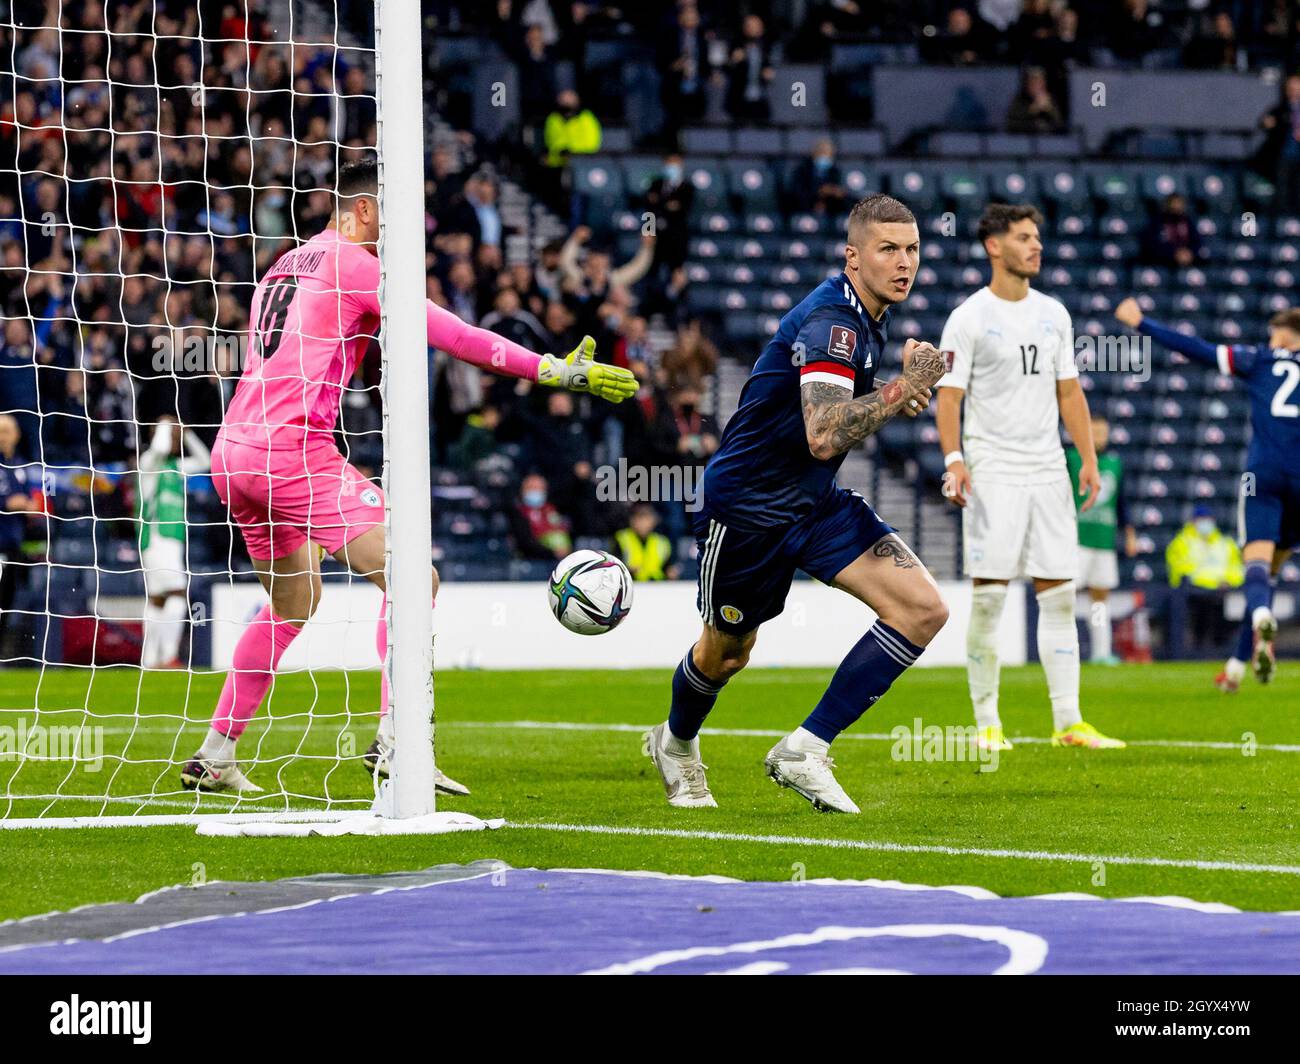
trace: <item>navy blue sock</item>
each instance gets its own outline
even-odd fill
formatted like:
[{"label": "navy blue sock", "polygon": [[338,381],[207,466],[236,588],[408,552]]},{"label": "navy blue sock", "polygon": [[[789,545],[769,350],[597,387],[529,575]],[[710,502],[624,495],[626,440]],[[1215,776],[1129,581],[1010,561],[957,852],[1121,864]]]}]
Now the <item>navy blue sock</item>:
[{"label": "navy blue sock", "polygon": [[1244,662],[1250,661],[1253,647],[1253,632],[1250,613],[1248,609],[1241,623],[1235,650],[1232,656],[1239,661]]},{"label": "navy blue sock", "polygon": [[694,645],[678,665],[673,677],[671,706],[668,721],[669,729],[673,736],[681,740],[690,741],[696,737],[706,717],[712,709],[725,682],[716,682],[704,676],[693,662]]},{"label": "navy blue sock", "polygon": [[889,688],[892,684],[916,659],[925,648],[914,645],[893,628],[878,620],[852,649],[839,666],[821,700],[802,725],[805,729],[828,743],[862,716]]},{"label": "navy blue sock", "polygon": [[1263,561],[1252,561],[1246,565],[1243,590],[1246,598],[1246,618],[1248,622],[1257,608],[1270,606],[1272,591],[1270,576],[1270,565]]}]

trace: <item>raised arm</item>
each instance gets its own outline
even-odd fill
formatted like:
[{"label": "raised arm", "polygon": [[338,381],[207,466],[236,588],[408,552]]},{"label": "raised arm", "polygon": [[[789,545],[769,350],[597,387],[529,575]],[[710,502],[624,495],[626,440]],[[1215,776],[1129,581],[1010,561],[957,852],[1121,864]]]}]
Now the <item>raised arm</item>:
[{"label": "raised arm", "polygon": [[845,452],[879,430],[882,425],[914,401],[918,413],[928,402],[930,389],[945,373],[943,356],[931,344],[908,341],[904,355],[904,371],[902,376],[859,398],[855,398],[841,385],[814,379],[801,384],[801,402],[808,446],[814,457],[825,460]]},{"label": "raised arm", "polygon": [[1122,301],[1116,309],[1115,316],[1121,323],[1194,360],[1214,367],[1226,374],[1232,373],[1227,354],[1228,348],[1224,345],[1216,345],[1194,336],[1186,335],[1145,316],[1134,298],[1130,297]]},{"label": "raised arm", "polygon": [[143,472],[154,472],[162,467],[171,453],[173,433],[176,429],[173,420],[164,415],[157,423],[148,448],[139,455],[138,469]]},{"label": "raised arm", "polygon": [[180,464],[181,471],[187,475],[199,475],[209,472],[211,466],[209,449],[192,429],[185,429],[184,434],[184,455],[181,459]]}]

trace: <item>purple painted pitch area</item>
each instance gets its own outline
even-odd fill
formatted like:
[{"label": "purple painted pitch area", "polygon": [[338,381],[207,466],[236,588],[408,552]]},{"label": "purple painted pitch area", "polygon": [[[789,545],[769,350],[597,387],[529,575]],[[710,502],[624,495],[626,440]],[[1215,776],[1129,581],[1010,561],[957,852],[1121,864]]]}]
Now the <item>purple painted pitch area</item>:
[{"label": "purple painted pitch area", "polygon": [[1300,973],[1300,917],[1258,913],[1212,913],[1142,902],[1101,900],[975,899],[953,891],[845,884],[743,883],[616,874],[508,869],[403,889],[348,894],[288,909],[222,915],[110,939],[22,944],[0,952],[0,973],[553,973],[609,972],[794,974],[820,972],[1005,973]]}]

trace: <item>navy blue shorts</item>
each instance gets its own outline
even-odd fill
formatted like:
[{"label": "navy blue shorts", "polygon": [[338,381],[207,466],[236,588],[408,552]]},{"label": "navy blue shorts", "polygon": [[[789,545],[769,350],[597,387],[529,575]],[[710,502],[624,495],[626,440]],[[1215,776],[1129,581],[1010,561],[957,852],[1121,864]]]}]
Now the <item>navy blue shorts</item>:
[{"label": "navy blue shorts", "polygon": [[1300,546],[1300,474],[1277,470],[1250,471],[1254,479],[1252,492],[1252,483],[1244,477],[1240,497],[1239,534],[1242,544],[1260,540],[1273,542],[1278,549],[1290,549]]},{"label": "navy blue shorts", "polygon": [[838,488],[804,519],[790,525],[759,531],[747,531],[728,527],[702,510],[697,513],[694,528],[699,550],[698,609],[705,622],[728,634],[743,635],[782,613],[796,569],[828,584],[847,566],[894,529],[880,519],[860,493]]}]

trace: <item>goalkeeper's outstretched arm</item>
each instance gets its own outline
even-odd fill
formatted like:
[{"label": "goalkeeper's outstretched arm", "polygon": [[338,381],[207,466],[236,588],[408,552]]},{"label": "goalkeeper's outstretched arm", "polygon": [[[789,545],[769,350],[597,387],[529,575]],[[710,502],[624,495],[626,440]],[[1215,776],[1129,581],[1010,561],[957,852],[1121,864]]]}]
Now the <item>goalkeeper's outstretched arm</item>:
[{"label": "goalkeeper's outstretched arm", "polygon": [[627,369],[594,362],[594,341],[588,335],[566,358],[550,354],[539,355],[495,333],[469,325],[450,312],[428,300],[427,305],[428,340],[430,345],[445,351],[457,359],[503,375],[515,377],[545,385],[588,393],[618,403],[636,393],[638,386],[634,375]]},{"label": "goalkeeper's outstretched arm", "polygon": [[1116,318],[1122,323],[1195,361],[1212,366],[1227,374],[1232,372],[1226,357],[1227,348],[1223,345],[1217,345],[1193,336],[1189,336],[1145,316],[1134,298],[1130,297],[1122,301],[1115,311]]}]

